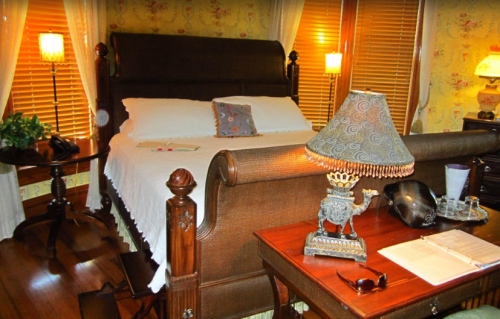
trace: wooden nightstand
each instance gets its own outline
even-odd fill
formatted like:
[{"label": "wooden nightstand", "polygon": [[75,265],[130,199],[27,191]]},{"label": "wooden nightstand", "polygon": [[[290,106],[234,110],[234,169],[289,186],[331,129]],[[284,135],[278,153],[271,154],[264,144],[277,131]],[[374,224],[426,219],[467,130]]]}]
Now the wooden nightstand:
[{"label": "wooden nightstand", "polygon": [[[480,158],[486,163],[483,181],[480,193],[480,204],[497,210],[500,210],[500,151],[493,154],[488,154]],[[471,130],[488,129],[498,131],[500,132],[500,121],[480,119],[478,119],[476,113],[468,113],[464,118],[463,131]]]},{"label": "wooden nightstand", "polygon": [[[93,140],[88,139],[74,139],[73,142],[79,146],[79,151],[72,153],[57,161],[54,161],[54,155],[58,155],[49,145],[49,141],[37,141],[33,149],[20,150],[15,147],[4,147],[0,149],[0,162],[14,165],[29,166],[50,167],[51,185],[51,191],[54,198],[47,206],[47,212],[42,214],[30,217],[19,224],[14,231],[13,238],[17,240],[23,240],[25,229],[39,223],[51,221],[52,223],[47,245],[47,252],[50,258],[56,258],[56,249],[55,245],[61,223],[66,220],[81,220],[98,225],[101,229],[101,237],[107,237],[108,227],[105,222],[96,215],[88,212],[80,212],[74,211],[72,203],[68,202],[65,197],[66,191],[66,185],[63,178],[65,174],[63,170],[64,165],[79,163],[88,161],[103,156],[109,152],[109,145],[103,150],[99,149],[98,143]],[[70,205],[71,210],[67,212],[66,207]]]}]

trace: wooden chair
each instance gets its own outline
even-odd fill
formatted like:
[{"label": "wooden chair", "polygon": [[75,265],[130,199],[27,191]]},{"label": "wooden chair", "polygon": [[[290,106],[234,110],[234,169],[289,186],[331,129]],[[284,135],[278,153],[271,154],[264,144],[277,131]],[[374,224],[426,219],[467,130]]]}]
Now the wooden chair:
[{"label": "wooden chair", "polygon": [[114,293],[128,289],[133,299],[141,299],[142,303],[141,309],[134,315],[133,319],[144,319],[154,306],[159,319],[165,319],[165,288],[161,289],[158,293],[154,293],[148,286],[153,277],[159,265],[151,258],[152,254],[150,250],[144,250],[120,254],[117,256],[124,274],[124,279],[114,287],[110,283],[105,283],[101,289],[97,291],[80,294],[79,297],[82,319],[121,319],[118,309],[114,300]]}]

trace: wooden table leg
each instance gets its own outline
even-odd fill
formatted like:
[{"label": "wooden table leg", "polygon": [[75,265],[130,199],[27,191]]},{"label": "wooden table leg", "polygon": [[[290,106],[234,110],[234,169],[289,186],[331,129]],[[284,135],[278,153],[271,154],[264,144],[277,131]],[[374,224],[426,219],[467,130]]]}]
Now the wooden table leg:
[{"label": "wooden table leg", "polygon": [[21,241],[24,237],[24,229],[25,229],[35,224],[39,223],[53,220],[53,217],[48,213],[50,212],[47,212],[37,215],[25,220],[18,225],[15,229],[13,234],[13,238],[18,241]]},{"label": "wooden table leg", "polygon": [[47,207],[47,212],[39,215],[34,216],[24,221],[18,225],[14,231],[13,237],[17,240],[22,240],[24,236],[24,230],[29,227],[42,222],[52,221],[51,229],[48,240],[46,249],[50,258],[56,258],[56,244],[57,238],[62,221],[66,219],[74,219],[86,221],[97,225],[101,228],[100,233],[101,237],[106,237],[108,234],[108,225],[100,218],[91,214],[83,212],[75,212],[72,208],[71,212],[66,213],[66,206],[69,204],[65,198],[66,190],[66,185],[63,179],[65,174],[61,166],[51,166],[50,175],[53,178],[51,184],[51,192],[54,198],[52,202]]},{"label": "wooden table leg", "polygon": [[265,261],[263,261],[263,266],[269,278],[272,287],[274,299],[274,310],[273,319],[299,319],[303,316],[297,312],[290,304],[290,293],[288,287],[281,282],[278,278],[276,278],[274,269]]}]

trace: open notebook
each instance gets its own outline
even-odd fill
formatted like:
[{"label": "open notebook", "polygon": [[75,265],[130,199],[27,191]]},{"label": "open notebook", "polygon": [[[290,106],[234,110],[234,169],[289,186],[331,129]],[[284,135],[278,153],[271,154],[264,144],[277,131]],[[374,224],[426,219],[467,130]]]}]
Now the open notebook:
[{"label": "open notebook", "polygon": [[419,239],[382,249],[379,253],[434,285],[438,285],[465,275],[500,263],[500,247],[483,240],[460,230],[452,230],[424,237]]}]

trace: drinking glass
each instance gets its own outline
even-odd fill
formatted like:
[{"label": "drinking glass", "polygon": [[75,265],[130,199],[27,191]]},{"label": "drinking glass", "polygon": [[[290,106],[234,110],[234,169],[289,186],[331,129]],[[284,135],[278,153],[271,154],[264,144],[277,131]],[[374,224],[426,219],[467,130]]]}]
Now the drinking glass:
[{"label": "drinking glass", "polygon": [[454,216],[455,214],[455,199],[453,196],[449,195],[443,195],[441,199],[440,206],[440,213],[446,216]]},{"label": "drinking glass", "polygon": [[464,208],[463,213],[468,216],[469,219],[477,219],[478,215],[479,203],[479,198],[475,196],[466,196],[465,199],[464,204]]}]

